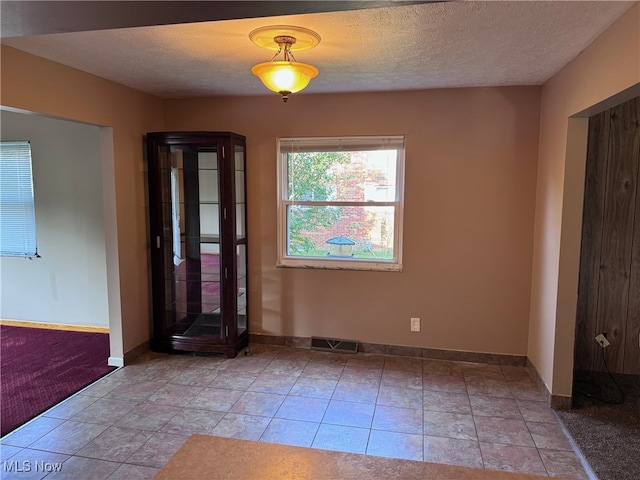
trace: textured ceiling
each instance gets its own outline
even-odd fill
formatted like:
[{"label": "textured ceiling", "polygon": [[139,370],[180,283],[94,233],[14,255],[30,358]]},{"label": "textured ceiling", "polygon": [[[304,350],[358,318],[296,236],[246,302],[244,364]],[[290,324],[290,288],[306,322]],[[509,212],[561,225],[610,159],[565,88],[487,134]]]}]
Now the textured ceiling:
[{"label": "textured ceiling", "polygon": [[303,26],[318,32],[323,39],[316,48],[298,53],[297,60],[316,66],[321,72],[307,89],[309,93],[398,90],[456,87],[542,84],[576,56],[633,4],[633,2],[527,1],[491,1],[434,3],[350,11],[69,33],[31,36],[4,39],[3,43],[28,52],[164,98],[195,96],[265,94],[266,90],[250,70],[253,65],[271,59],[272,52],[255,46],[248,38],[249,31],[261,26],[276,24]]}]

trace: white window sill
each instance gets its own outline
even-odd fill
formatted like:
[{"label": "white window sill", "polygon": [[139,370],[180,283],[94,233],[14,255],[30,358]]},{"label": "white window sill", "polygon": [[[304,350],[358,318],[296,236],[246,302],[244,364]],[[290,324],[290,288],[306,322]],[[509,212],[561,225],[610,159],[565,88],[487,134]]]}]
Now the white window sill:
[{"label": "white window sill", "polygon": [[283,258],[277,262],[276,267],[281,268],[295,268],[318,269],[345,270],[376,271],[401,272],[403,269],[403,265],[398,263],[384,262],[374,262],[363,260],[334,260],[303,258]]}]

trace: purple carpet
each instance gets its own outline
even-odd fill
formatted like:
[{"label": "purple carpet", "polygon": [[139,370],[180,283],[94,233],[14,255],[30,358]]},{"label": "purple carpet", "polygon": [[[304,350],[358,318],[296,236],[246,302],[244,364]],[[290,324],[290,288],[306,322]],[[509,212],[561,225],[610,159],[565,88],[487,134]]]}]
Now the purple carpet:
[{"label": "purple carpet", "polygon": [[0,400],[1,406],[0,435],[4,435],[108,373],[116,368],[107,365],[109,354],[109,334],[42,329],[8,326],[0,326]]}]

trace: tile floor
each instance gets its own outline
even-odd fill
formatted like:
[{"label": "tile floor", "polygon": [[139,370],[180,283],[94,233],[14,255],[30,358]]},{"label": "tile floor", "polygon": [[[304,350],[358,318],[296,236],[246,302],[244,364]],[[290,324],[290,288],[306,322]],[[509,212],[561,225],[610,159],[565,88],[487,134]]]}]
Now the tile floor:
[{"label": "tile floor", "polygon": [[135,363],[114,372],[2,439],[2,479],[148,479],[158,470],[193,433],[197,433],[362,454],[581,479],[588,478],[559,425],[525,368],[392,356],[361,354],[351,355],[255,345],[250,356],[241,355],[234,359],[188,355],[146,354]]}]

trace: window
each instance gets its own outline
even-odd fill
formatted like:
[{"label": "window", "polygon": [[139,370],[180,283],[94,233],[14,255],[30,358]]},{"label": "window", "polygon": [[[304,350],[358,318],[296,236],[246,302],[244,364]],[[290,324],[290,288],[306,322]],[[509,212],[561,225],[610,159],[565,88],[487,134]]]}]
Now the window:
[{"label": "window", "polygon": [[282,138],[278,140],[278,187],[279,191],[278,212],[278,266],[398,271],[402,269],[401,255],[403,191],[404,179],[404,136],[377,136],[372,137],[320,138]]},{"label": "window", "polygon": [[14,142],[0,142],[0,255],[6,256],[37,257],[36,238],[36,232],[30,143],[26,141],[18,141]]}]

